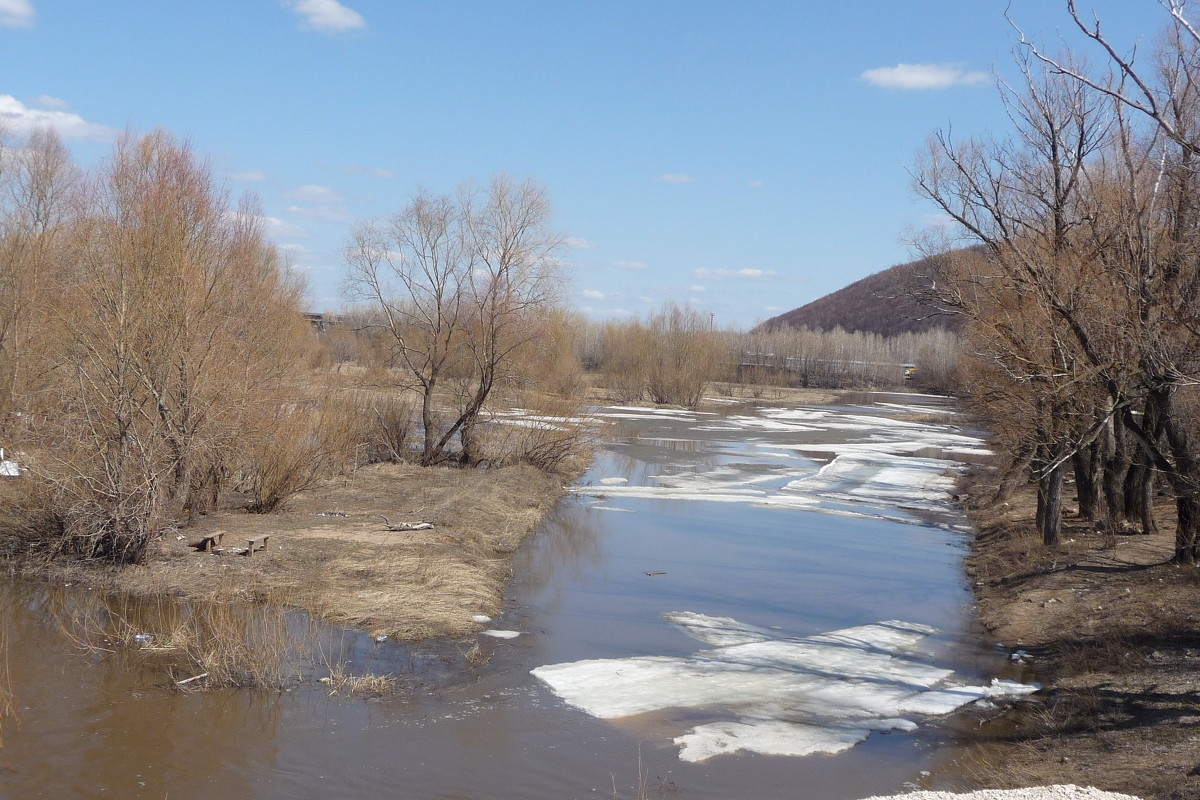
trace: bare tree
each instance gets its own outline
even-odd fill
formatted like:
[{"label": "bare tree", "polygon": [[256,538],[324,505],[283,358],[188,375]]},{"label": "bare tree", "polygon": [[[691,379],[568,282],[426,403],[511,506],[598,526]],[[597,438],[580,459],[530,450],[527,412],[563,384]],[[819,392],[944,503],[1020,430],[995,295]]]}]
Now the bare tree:
[{"label": "bare tree", "polygon": [[208,169],[169,134],[159,132],[143,137],[128,135],[119,141],[111,158],[80,189],[78,208],[63,233],[62,250],[38,276],[44,301],[36,306],[31,346],[22,354],[43,382],[18,386],[30,414],[29,433],[30,464],[66,534],[65,545],[90,556],[137,562],[146,556],[163,530],[189,509],[197,489],[210,490],[221,472],[240,469],[250,441],[262,434],[257,417],[268,416],[280,403],[280,389],[297,364],[296,347],[306,333],[299,311],[299,288],[285,275],[250,206],[235,211],[212,184]]},{"label": "bare tree", "polygon": [[[346,252],[350,296],[368,302],[378,313],[381,327],[387,332],[395,365],[408,377],[404,384],[421,394],[423,435],[422,464],[431,465],[455,456],[470,464],[476,457],[475,431],[481,411],[497,384],[521,377],[510,372],[522,362],[518,355],[540,337],[539,320],[556,306],[562,267],[556,256],[562,239],[550,230],[550,206],[544,189],[532,181],[516,183],[506,177],[496,177],[483,192],[466,187],[453,197],[418,191],[407,207],[384,223],[360,226]],[[456,455],[449,450],[456,436],[461,446]]]}]

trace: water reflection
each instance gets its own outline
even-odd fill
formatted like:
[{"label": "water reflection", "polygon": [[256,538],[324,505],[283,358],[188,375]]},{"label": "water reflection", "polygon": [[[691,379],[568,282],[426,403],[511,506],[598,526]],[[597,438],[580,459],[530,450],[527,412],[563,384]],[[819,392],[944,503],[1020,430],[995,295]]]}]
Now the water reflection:
[{"label": "water reflection", "polygon": [[[129,668],[119,656],[82,657],[59,629],[60,610],[85,603],[86,586],[51,589],[9,581],[0,587],[0,635],[7,630],[20,725],[6,724],[3,757],[17,772],[0,775],[0,795],[16,797],[251,798],[341,797],[558,798],[604,793],[637,796],[638,763],[691,798],[794,797],[797,784],[814,797],[848,798],[890,793],[951,758],[938,730],[911,736],[876,736],[841,754],[798,760],[729,754],[707,764],[682,763],[670,738],[703,718],[678,709],[609,724],[565,705],[528,674],[534,667],[583,659],[662,655],[684,658],[695,652],[695,642],[662,619],[676,611],[735,618],[792,638],[896,617],[947,631],[929,641],[937,659],[967,678],[988,678],[1004,665],[972,638],[961,570],[962,535],[940,528],[785,508],[617,496],[573,497],[564,502],[518,556],[507,611],[495,625],[523,632],[514,640],[479,639],[488,666],[463,673],[460,668],[473,639],[406,649],[353,631],[327,631],[316,650],[365,671],[411,675],[407,691],[371,700],[336,697],[310,679],[278,692],[227,690],[189,694],[162,688],[165,678]],[[659,486],[700,476],[714,482],[735,472],[751,486],[778,493],[797,474],[811,474],[855,441],[882,433],[863,427],[830,432],[811,429],[801,412],[791,418],[732,404],[718,415],[650,415],[627,411],[607,431],[613,440],[585,479],[594,486]],[[145,611],[117,607],[137,627],[153,623]],[[842,399],[864,418],[879,414],[856,406],[868,400]],[[942,425],[944,442],[960,432]]]}]

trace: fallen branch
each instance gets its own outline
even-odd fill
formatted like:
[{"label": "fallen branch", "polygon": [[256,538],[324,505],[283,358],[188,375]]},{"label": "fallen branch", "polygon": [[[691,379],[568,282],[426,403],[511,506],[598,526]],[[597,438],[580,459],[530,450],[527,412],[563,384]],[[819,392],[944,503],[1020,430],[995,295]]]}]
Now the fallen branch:
[{"label": "fallen branch", "polygon": [[205,672],[183,680],[176,681],[176,685],[181,686],[192,682],[200,679],[208,677],[209,673]]},{"label": "fallen branch", "polygon": [[434,524],[426,522],[406,523],[400,523],[393,525],[387,517],[383,515],[379,515],[383,520],[385,524],[385,530],[391,532],[402,532],[434,529]]}]

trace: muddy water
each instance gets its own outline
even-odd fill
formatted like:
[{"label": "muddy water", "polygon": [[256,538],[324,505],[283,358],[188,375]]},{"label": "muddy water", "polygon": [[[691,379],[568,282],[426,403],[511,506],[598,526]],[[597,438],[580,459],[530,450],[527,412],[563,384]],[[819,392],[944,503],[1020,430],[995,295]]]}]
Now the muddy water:
[{"label": "muddy water", "polygon": [[[55,609],[88,589],[0,584],[0,632],[8,636],[8,665],[20,719],[5,720],[0,758],[0,797],[233,798],[510,798],[637,797],[640,773],[648,796],[703,798],[851,798],[892,792],[930,772],[940,774],[957,753],[951,729],[925,720],[915,733],[876,734],[846,752],[800,758],[736,753],[697,763],[681,762],[673,737],[725,713],[720,709],[684,709],[606,722],[564,704],[529,671],[545,664],[640,655],[686,656],[703,647],[661,617],[677,610],[732,618],[792,637],[891,619],[930,624],[945,632],[932,640],[937,659],[964,677],[987,680],[1005,667],[999,656],[982,649],[973,637],[961,562],[965,544],[961,518],[934,503],[902,508],[865,503],[842,483],[802,508],[786,505],[803,494],[786,487],[859,444],[885,441],[892,451],[971,459],[970,444],[952,424],[897,429],[881,413],[905,410],[868,404],[917,402],[905,397],[851,397],[816,420],[781,419],[741,406],[721,415],[669,415],[607,409],[610,442],[576,494],[562,504],[519,556],[507,610],[494,627],[521,632],[515,639],[478,638],[490,663],[462,677],[446,672],[447,653],[470,648],[474,640],[411,650],[348,633],[324,632],[335,658],[406,676],[415,690],[379,699],[337,698],[309,679],[284,692],[223,691],[186,694],[164,690],[162,676],[133,669],[116,656],[81,656],[59,629]],[[757,502],[729,499],[731,487],[753,495]]]}]

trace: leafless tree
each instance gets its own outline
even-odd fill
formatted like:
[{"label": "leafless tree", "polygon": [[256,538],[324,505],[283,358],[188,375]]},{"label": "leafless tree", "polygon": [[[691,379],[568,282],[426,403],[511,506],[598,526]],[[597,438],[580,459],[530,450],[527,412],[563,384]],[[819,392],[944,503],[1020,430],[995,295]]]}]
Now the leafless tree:
[{"label": "leafless tree", "polygon": [[[421,394],[423,435],[422,464],[431,465],[453,457],[470,464],[477,458],[475,433],[481,411],[497,384],[519,378],[511,371],[521,363],[520,353],[538,340],[543,331],[540,320],[557,305],[562,267],[556,256],[562,239],[550,229],[550,205],[544,189],[532,181],[517,183],[504,176],[494,178],[484,191],[466,187],[453,197],[418,191],[407,207],[382,224],[360,225],[346,251],[349,292],[353,298],[366,301],[377,311],[397,366],[409,377],[405,384]],[[456,436],[461,446],[456,455],[449,450]]]}]

